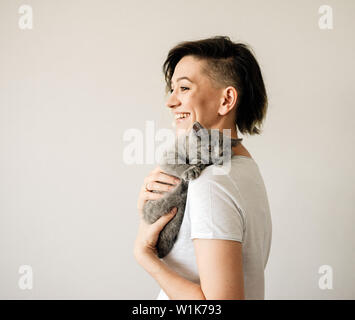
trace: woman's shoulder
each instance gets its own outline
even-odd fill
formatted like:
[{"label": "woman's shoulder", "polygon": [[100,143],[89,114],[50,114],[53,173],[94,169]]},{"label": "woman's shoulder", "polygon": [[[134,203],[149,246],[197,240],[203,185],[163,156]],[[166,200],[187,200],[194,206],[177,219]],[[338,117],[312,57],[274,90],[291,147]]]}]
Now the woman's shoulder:
[{"label": "woman's shoulder", "polygon": [[208,166],[202,171],[200,176],[196,179],[194,181],[202,183],[208,181],[213,181],[217,182],[222,181],[222,182],[227,181],[231,179],[234,179],[237,174],[242,172],[248,175],[258,167],[254,159],[250,157],[242,155],[234,155],[231,159],[224,164],[220,165],[213,164]]},{"label": "woman's shoulder", "polygon": [[211,165],[206,167],[201,173],[199,177],[189,182],[189,192],[195,196],[204,193],[219,191],[232,195],[238,194],[243,190],[250,190],[257,189],[257,185],[261,185],[259,170],[257,165],[253,158],[241,156],[233,156],[230,161],[227,162],[225,166],[221,165]]}]

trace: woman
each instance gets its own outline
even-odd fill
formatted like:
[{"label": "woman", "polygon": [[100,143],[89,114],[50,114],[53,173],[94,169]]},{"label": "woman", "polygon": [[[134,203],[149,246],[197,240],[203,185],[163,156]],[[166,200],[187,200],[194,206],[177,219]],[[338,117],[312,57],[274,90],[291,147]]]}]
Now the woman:
[{"label": "woman", "polygon": [[[213,174],[213,165],[205,168],[197,179],[190,181],[183,221],[176,241],[173,248],[167,256],[162,259],[157,258],[155,246],[160,232],[174,215],[174,211],[168,213],[151,225],[145,223],[142,217],[142,209],[145,201],[161,198],[162,194],[150,192],[154,190],[169,192],[178,181],[163,172],[157,166],[145,179],[139,197],[137,206],[141,217],[139,228],[134,248],[134,255],[139,264],[159,283],[161,290],[157,299],[264,299],[264,270],[269,256],[271,241],[271,220],[268,200],[263,180],[256,163],[246,148],[241,143],[233,148],[233,155],[229,172],[223,175]],[[266,114],[267,106],[267,96],[259,65],[251,52],[245,44],[234,43],[227,37],[219,36],[203,40],[182,42],[170,50],[163,67],[169,95],[166,105],[175,116],[176,130],[181,132],[190,130],[194,121],[199,121],[203,127],[222,130],[231,128],[231,137],[237,138],[237,126],[241,133],[261,134],[256,126],[261,124]]]}]

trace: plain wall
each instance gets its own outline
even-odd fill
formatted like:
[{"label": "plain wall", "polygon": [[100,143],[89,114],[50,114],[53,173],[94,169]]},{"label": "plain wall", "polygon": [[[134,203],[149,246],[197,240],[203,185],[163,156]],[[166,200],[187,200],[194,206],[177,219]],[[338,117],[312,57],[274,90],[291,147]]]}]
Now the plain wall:
[{"label": "plain wall", "polygon": [[[286,1],[282,0],[256,1],[104,1],[0,0],[0,299],[156,299],[160,286],[135,262],[132,251],[138,224],[137,197],[144,178],[156,166],[150,163],[130,165],[123,161],[124,133],[133,128],[145,132],[147,121],[154,121],[156,129],[171,128],[172,117],[165,103],[162,65],[170,48],[183,40],[195,40],[216,35],[228,35],[234,41],[247,43],[252,47],[262,70],[269,98],[269,107],[262,134],[258,136],[240,136],[260,168],[268,193],[273,225],[272,247],[266,271],[266,299],[355,299],[354,216],[354,125],[355,109],[354,52],[355,2],[346,0],[318,1]],[[320,5],[332,6],[335,26],[330,30],[321,30],[318,25]],[[25,3],[33,7],[33,30],[19,29],[19,7]],[[20,265],[30,265],[33,270],[33,290],[21,290],[18,285]],[[321,275],[317,272],[322,265],[330,265],[333,271],[333,289],[321,290],[318,284]]]}]

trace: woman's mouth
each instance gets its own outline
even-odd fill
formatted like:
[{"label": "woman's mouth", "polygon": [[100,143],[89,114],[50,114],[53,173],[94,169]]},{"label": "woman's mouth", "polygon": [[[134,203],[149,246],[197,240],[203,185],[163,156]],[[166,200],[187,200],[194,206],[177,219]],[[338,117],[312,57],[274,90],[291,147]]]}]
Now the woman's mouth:
[{"label": "woman's mouth", "polygon": [[177,123],[180,123],[184,121],[188,118],[189,118],[190,114],[191,113],[186,112],[186,114],[184,111],[183,113],[179,113],[175,115],[175,119]]}]

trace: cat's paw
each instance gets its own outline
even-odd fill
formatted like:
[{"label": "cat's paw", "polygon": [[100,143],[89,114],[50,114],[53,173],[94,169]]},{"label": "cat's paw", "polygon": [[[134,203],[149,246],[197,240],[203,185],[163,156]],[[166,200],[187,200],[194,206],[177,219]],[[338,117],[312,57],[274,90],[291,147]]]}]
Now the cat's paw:
[{"label": "cat's paw", "polygon": [[195,179],[200,176],[201,172],[201,168],[197,166],[193,166],[185,170],[182,174],[182,178],[187,181],[187,180],[191,180]]}]

